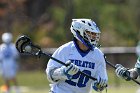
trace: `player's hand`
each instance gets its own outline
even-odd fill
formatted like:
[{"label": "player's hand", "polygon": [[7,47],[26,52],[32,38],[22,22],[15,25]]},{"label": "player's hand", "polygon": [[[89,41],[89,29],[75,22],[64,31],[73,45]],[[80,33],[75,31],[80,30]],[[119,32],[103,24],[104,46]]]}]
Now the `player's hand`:
[{"label": "player's hand", "polygon": [[116,68],[115,72],[117,76],[122,78],[128,81],[132,80],[131,79],[130,75],[130,71],[126,68],[124,67],[120,64],[116,64],[115,66]]},{"label": "player's hand", "polygon": [[65,66],[60,67],[64,70],[63,71],[64,75],[68,78],[66,79],[72,79],[72,76],[78,72],[79,71],[79,67],[74,64],[70,61],[68,61],[65,63],[69,65],[67,67]]},{"label": "player's hand", "polygon": [[98,80],[94,82],[92,87],[94,87],[92,88],[98,92],[100,92],[104,90],[107,86],[107,82],[108,80],[100,77],[100,76],[96,79]]}]

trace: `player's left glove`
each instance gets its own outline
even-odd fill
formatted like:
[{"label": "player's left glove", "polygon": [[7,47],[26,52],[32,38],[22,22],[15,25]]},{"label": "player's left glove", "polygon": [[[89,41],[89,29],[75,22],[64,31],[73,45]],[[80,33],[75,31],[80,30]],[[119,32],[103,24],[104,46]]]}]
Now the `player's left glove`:
[{"label": "player's left glove", "polygon": [[94,82],[92,87],[95,91],[100,92],[104,90],[107,86],[107,82],[108,80],[100,77],[100,76],[96,79],[98,80]]},{"label": "player's left glove", "polygon": [[126,80],[126,81],[130,81],[131,79],[130,75],[130,71],[128,71],[128,69],[124,67],[120,64],[116,64],[115,66],[116,68],[115,72],[117,76]]}]

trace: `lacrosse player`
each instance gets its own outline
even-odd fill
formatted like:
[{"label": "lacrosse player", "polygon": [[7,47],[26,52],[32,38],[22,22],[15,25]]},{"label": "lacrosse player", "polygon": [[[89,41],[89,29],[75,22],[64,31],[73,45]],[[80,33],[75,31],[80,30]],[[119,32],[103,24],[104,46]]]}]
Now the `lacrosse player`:
[{"label": "lacrosse player", "polygon": [[131,78],[135,79],[139,79],[140,73],[140,41],[139,41],[137,46],[136,49],[136,53],[138,57],[137,61],[134,68],[130,69],[128,69],[124,67],[120,64],[116,64],[116,70],[115,71],[117,76],[122,78],[128,81],[132,79]]},{"label": "lacrosse player", "polygon": [[[63,45],[56,50],[52,56],[53,57],[58,59],[67,64],[70,64],[67,67],[62,65],[51,59],[49,61],[47,65],[46,72],[48,79],[51,83],[50,85],[51,87],[50,93],[90,93],[91,89],[93,89],[96,91],[100,92],[104,90],[107,86],[108,78],[106,68],[106,64],[103,53],[100,50],[97,46],[100,37],[100,33],[101,33],[97,26],[95,22],[90,19],[73,19],[71,24],[71,28],[70,29],[74,37],[73,41],[71,41]],[[79,69],[82,72],[87,74],[97,79],[98,80],[94,81],[86,76],[79,73]]]},{"label": "lacrosse player", "polygon": [[[1,65],[2,71],[2,76],[5,82],[6,87],[7,85],[7,89],[6,93],[9,93],[10,91],[10,83],[12,81],[16,87],[17,85],[16,77],[17,69],[17,65],[16,61],[19,56],[17,51],[13,43],[12,42],[12,34],[10,33],[3,33],[2,36],[2,40],[3,42],[0,46],[0,60],[2,67]],[[17,91],[19,90],[15,87]]]}]

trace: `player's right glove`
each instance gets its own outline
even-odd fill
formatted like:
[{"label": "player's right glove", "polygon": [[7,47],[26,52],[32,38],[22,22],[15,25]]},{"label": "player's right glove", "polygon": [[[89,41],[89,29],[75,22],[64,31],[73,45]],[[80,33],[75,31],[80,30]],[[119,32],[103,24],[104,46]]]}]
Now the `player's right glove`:
[{"label": "player's right glove", "polygon": [[65,63],[69,65],[66,67],[67,66],[62,66],[61,69],[63,72],[63,73],[66,77],[66,79],[72,79],[72,76],[78,72],[79,71],[79,67],[74,64],[70,61],[68,61]]},{"label": "player's right glove", "polygon": [[99,76],[97,79],[97,81],[94,81],[93,84],[92,88],[96,91],[99,92],[103,91],[107,86],[107,81],[109,80],[105,79],[104,79]]},{"label": "player's right glove", "polygon": [[116,64],[115,66],[116,68],[115,72],[117,76],[126,80],[126,81],[130,81],[131,79],[130,75],[130,71],[126,68],[124,67],[120,64]]},{"label": "player's right glove", "polygon": [[71,77],[79,71],[79,67],[74,64],[70,61],[68,61],[65,63],[69,66],[61,66],[63,67],[53,69],[48,72],[46,73],[48,73],[48,77],[50,80],[51,81],[56,82],[60,80],[69,80],[73,78]]}]

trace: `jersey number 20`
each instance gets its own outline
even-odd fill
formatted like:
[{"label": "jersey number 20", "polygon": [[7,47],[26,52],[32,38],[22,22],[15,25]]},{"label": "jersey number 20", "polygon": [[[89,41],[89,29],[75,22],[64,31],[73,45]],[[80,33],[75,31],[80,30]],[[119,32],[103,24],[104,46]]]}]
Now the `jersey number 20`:
[{"label": "jersey number 20", "polygon": [[[82,74],[81,74],[78,72],[77,74],[73,75],[72,80],[68,80],[64,81],[71,85],[74,86],[82,87],[86,87],[86,85],[89,80],[90,79],[86,76]],[[87,70],[83,70],[82,72],[87,74],[91,76],[91,71]],[[78,82],[71,81],[74,79],[78,79]]]}]

